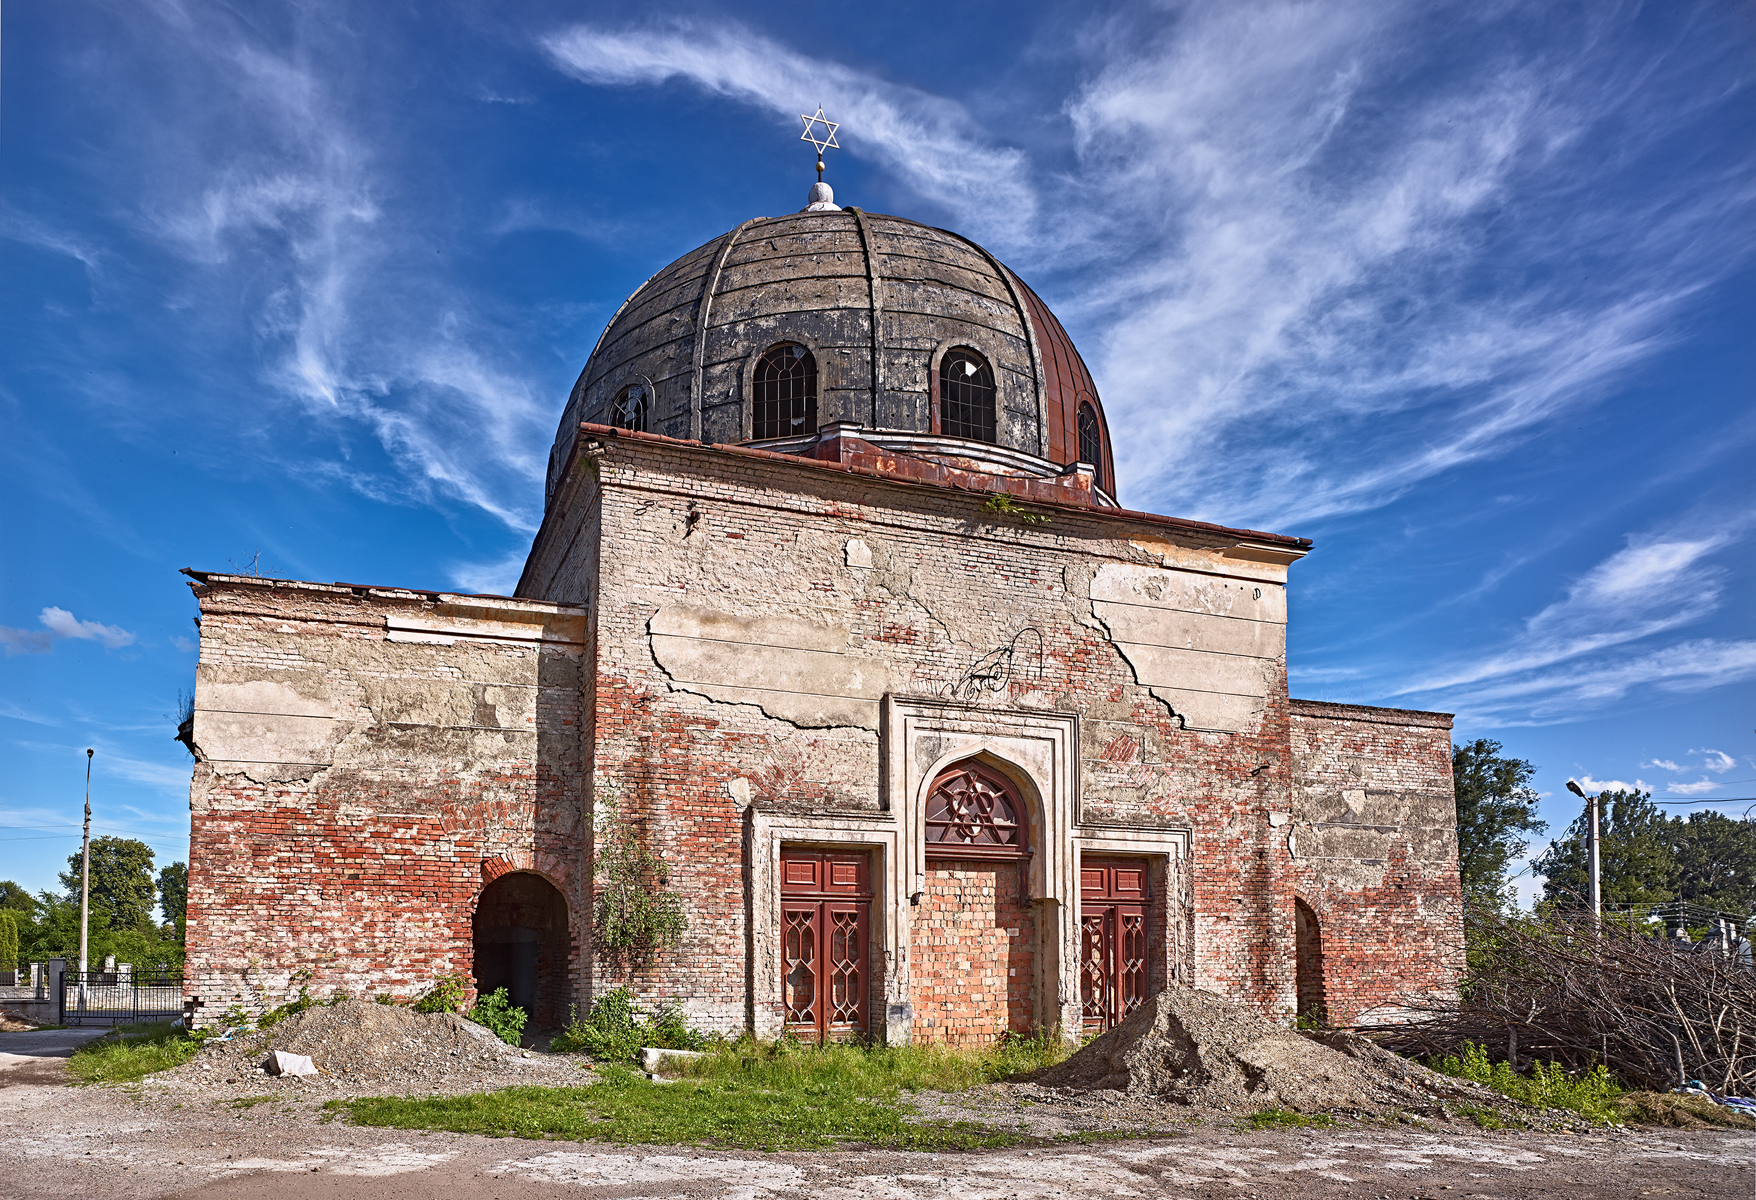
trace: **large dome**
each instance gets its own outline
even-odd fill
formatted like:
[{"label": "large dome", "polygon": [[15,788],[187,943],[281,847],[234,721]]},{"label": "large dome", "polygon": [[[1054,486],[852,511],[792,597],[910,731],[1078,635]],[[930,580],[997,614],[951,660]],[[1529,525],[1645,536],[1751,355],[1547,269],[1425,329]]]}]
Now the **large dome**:
[{"label": "large dome", "polygon": [[[1058,320],[1035,293],[982,247],[956,234],[904,219],[821,203],[799,214],[750,220],[663,268],[633,293],[608,324],[569,397],[549,467],[551,497],[580,422],[626,426],[678,438],[789,449],[801,434],[837,421],[853,423],[914,453],[951,454],[999,473],[1043,474],[1080,460],[1093,463],[1097,486],[1114,502],[1113,462],[1102,410],[1090,373]],[[754,398],[777,395],[773,352],[780,346],[813,368],[813,411],[781,429]],[[958,394],[966,371],[987,409],[983,425],[959,426],[941,400],[941,384]]]}]

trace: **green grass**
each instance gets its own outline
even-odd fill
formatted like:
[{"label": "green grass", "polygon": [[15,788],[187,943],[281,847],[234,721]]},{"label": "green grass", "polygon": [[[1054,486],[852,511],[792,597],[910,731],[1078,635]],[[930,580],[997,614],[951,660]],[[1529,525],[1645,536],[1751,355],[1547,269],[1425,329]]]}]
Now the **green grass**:
[{"label": "green grass", "polygon": [[169,1021],[120,1029],[85,1044],[75,1050],[67,1063],[70,1072],[80,1083],[134,1083],[150,1074],[177,1066],[191,1058],[201,1044]]},{"label": "green grass", "polygon": [[1327,1127],[1334,1125],[1334,1119],[1326,1114],[1307,1115],[1281,1109],[1266,1109],[1251,1114],[1244,1120],[1249,1129],[1255,1131],[1290,1128]]},{"label": "green grass", "polygon": [[[1534,1061],[1527,1074],[1519,1074],[1506,1062],[1491,1062],[1484,1047],[1465,1042],[1463,1056],[1448,1056],[1431,1064],[1440,1073],[1481,1084],[1512,1099],[1538,1108],[1556,1108],[1574,1111],[1594,1121],[1613,1125],[1623,1119],[1614,1102],[1624,1091],[1601,1064],[1582,1074],[1571,1074],[1557,1063]],[[1477,1124],[1491,1129],[1478,1118]]]},{"label": "green grass", "polygon": [[705,1058],[680,1064],[681,1079],[658,1084],[625,1067],[604,1067],[599,1082],[580,1088],[516,1088],[472,1096],[419,1099],[378,1098],[332,1101],[325,1108],[366,1126],[444,1130],[502,1136],[599,1140],[628,1144],[704,1144],[755,1150],[820,1149],[845,1143],[914,1150],[967,1149],[1016,1145],[1027,1138],[1020,1130],[979,1123],[921,1119],[903,1103],[903,1093],[924,1090],[955,1091],[1045,1066],[1064,1057],[1065,1049],[1051,1039],[1012,1039],[982,1051],[958,1051],[936,1046],[907,1047],[807,1046],[786,1042],[764,1045],[746,1040],[720,1047]]},{"label": "green grass", "polygon": [[1457,1111],[1475,1123],[1479,1129],[1496,1131],[1510,1129],[1526,1129],[1525,1123],[1507,1117],[1493,1109],[1482,1106],[1460,1106]]}]

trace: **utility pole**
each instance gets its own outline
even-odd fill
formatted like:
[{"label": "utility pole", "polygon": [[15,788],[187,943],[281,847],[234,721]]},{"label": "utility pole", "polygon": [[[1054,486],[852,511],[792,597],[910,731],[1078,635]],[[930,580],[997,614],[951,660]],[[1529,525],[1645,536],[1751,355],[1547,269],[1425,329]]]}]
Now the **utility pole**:
[{"label": "utility pole", "polygon": [[1566,786],[1571,791],[1587,801],[1588,831],[1588,903],[1592,913],[1594,929],[1601,929],[1602,907],[1600,873],[1600,845],[1601,841],[1599,795],[1587,796],[1578,783],[1569,778]]},{"label": "utility pole", "polygon": [[90,778],[94,749],[88,748],[88,766],[85,789],[84,822],[82,841],[82,884],[79,963],[79,1009],[85,1008],[85,994],[88,959],[90,838],[91,807],[90,802]]}]

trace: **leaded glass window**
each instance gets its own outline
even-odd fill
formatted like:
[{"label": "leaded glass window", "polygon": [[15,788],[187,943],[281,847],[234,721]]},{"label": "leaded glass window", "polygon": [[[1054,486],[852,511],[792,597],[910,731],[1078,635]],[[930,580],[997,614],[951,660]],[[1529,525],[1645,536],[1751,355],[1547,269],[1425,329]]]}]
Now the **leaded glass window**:
[{"label": "leaded glass window", "polygon": [[1096,468],[1097,483],[1100,488],[1105,488],[1103,448],[1101,425],[1095,409],[1089,403],[1081,402],[1077,415],[1078,427],[1079,461],[1091,464]]},{"label": "leaded glass window", "polygon": [[993,443],[997,442],[996,421],[996,390],[993,372],[986,360],[970,348],[958,347],[947,351],[941,360],[939,371],[940,397],[940,432],[946,435]]},{"label": "leaded glass window", "polygon": [[648,427],[648,415],[651,399],[648,389],[644,383],[628,385],[619,392],[612,405],[611,424],[616,427],[638,432],[646,432]]},{"label": "leaded glass window", "polygon": [[752,439],[765,440],[814,433],[817,427],[817,368],[814,357],[805,346],[793,343],[782,343],[771,348],[762,355],[755,368],[752,422]]}]

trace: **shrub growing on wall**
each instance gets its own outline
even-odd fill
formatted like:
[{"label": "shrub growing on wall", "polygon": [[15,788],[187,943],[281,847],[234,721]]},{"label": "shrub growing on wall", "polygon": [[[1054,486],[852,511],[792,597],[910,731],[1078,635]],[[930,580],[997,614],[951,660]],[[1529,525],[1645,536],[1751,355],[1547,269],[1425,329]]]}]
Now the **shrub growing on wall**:
[{"label": "shrub growing on wall", "polygon": [[596,856],[593,942],[597,954],[607,965],[627,969],[649,965],[661,949],[677,945],[688,925],[680,896],[669,890],[668,865],[647,846],[637,823],[623,818],[615,791],[601,787],[596,802]]}]

